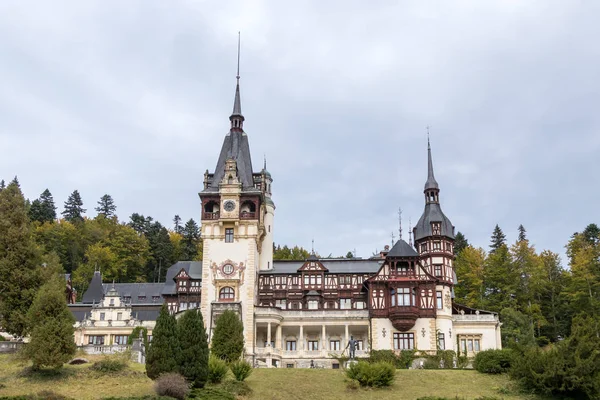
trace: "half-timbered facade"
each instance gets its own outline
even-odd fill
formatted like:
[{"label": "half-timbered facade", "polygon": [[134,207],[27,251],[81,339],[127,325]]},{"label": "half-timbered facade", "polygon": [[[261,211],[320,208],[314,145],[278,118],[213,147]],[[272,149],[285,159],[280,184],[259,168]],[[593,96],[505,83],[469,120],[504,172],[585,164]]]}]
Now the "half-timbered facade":
[{"label": "half-timbered facade", "polygon": [[201,233],[203,240],[203,260],[199,262],[180,262],[170,267],[160,297],[174,314],[197,307],[201,310],[210,340],[216,319],[227,309],[237,312],[244,324],[245,354],[256,364],[269,367],[308,367],[312,362],[322,366],[336,366],[335,357],[343,353],[351,337],[357,342],[356,356],[364,356],[371,350],[418,350],[432,352],[438,349],[454,349],[470,355],[484,349],[501,347],[498,314],[475,310],[453,303],[453,287],[457,280],[453,265],[454,227],[441,208],[439,186],[434,176],[431,148],[427,148],[428,168],[424,190],[425,204],[423,214],[412,231],[409,243],[401,239],[375,257],[367,259],[319,259],[314,253],[307,260],[289,261],[273,260],[273,239],[275,206],[271,198],[272,178],[265,165],[260,171],[253,171],[248,136],[243,128],[245,119],[241,112],[240,88],[238,75],[233,111],[214,172],[205,171],[200,198]]}]

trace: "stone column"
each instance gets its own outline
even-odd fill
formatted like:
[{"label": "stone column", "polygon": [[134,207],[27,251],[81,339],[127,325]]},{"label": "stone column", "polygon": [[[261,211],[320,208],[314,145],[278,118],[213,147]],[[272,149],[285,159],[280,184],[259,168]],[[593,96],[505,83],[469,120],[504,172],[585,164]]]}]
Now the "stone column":
[{"label": "stone column", "polygon": [[326,326],[324,325],[322,325],[322,337],[321,342],[322,340],[322,344],[321,349],[323,354],[324,353],[326,349],[326,338],[327,340],[326,333]]},{"label": "stone column", "polygon": [[282,328],[280,324],[279,323],[276,329],[276,332],[275,347],[279,349],[282,349]]},{"label": "stone column", "polygon": [[300,325],[298,344],[297,349],[301,352],[303,352],[304,348],[304,340],[303,329],[303,325]]},{"label": "stone column", "polygon": [[271,322],[268,322],[267,327],[267,346],[264,347],[271,347]]},{"label": "stone column", "polygon": [[345,326],[345,330],[344,343],[342,343],[341,348],[344,349],[347,345],[349,341],[349,328],[347,324]]}]

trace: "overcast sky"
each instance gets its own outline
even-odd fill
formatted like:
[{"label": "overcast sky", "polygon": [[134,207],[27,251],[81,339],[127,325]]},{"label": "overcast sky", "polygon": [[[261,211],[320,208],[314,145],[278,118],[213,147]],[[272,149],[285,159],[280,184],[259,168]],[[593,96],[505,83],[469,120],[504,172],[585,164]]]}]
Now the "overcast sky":
[{"label": "overcast sky", "polygon": [[340,255],[354,249],[365,258],[398,236],[398,206],[404,209],[404,238],[408,240],[409,216],[415,224],[424,209],[423,185],[426,179],[426,125],[430,125],[434,166],[444,212],[471,243],[487,248],[493,227],[498,223],[513,243],[521,222],[538,250],[549,249],[562,254],[570,235],[599,220],[600,80],[600,3],[589,1],[246,1],[6,1],[0,3],[0,177],[9,180],[17,174],[26,196],[32,200],[49,187],[60,210],[70,192],[79,189],[90,217],[101,194],[113,195],[122,221],[135,212],[153,217],[171,228],[173,215],[199,220],[203,172],[214,170],[233,104],[238,30],[242,32],[241,79],[242,107],[255,170],[260,170],[265,153],[273,180],[273,198],[276,204],[275,242],[309,248],[313,237],[318,253]]}]

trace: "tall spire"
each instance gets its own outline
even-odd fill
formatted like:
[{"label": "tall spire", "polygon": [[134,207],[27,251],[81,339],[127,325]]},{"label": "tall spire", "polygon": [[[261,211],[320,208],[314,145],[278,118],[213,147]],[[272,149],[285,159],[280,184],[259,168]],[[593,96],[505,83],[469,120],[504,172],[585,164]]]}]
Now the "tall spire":
[{"label": "tall spire", "polygon": [[233,110],[231,116],[230,115],[231,127],[233,129],[242,129],[243,125],[244,118],[241,111],[240,88],[239,82],[240,76],[240,57],[241,41],[240,32],[238,32],[238,43],[237,64],[236,87]]},{"label": "tall spire", "polygon": [[424,190],[426,191],[432,189],[439,190],[439,187],[437,181],[435,180],[432,160],[431,149],[429,137],[429,126],[427,127],[428,145],[428,176],[427,181],[426,181]]}]

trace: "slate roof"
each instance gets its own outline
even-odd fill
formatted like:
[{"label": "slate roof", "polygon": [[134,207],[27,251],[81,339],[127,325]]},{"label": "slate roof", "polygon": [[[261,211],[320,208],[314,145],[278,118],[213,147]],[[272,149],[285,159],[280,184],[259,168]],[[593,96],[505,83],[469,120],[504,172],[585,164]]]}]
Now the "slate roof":
[{"label": "slate roof", "polygon": [[[121,297],[129,297],[131,305],[142,304],[161,304],[165,301],[162,297],[162,290],[165,283],[115,283],[114,285],[115,289]],[[103,288],[105,294],[112,289],[113,285],[112,283],[108,284],[103,284]],[[140,295],[145,298],[140,299]],[[156,297],[160,297],[155,300]]]},{"label": "slate roof", "polygon": [[202,261],[179,261],[171,266],[167,271],[166,280],[162,289],[162,294],[176,294],[175,277],[182,269],[193,279],[202,279]]},{"label": "slate roof", "polygon": [[[355,273],[366,273],[373,274],[377,272],[381,266],[383,260],[377,259],[321,259],[319,260],[330,273],[334,274]],[[298,269],[302,267],[305,261],[273,260],[273,269],[259,271],[259,274],[269,275],[274,274],[293,274],[297,273]]]},{"label": "slate roof", "polygon": [[387,253],[386,257],[418,257],[419,255],[414,248],[404,241],[405,240],[399,239],[394,245],[391,250]]},{"label": "slate roof", "polygon": [[423,213],[413,230],[414,236],[414,240],[416,241],[422,238],[433,235],[431,222],[441,222],[441,235],[454,239],[454,228],[451,222],[441,210],[441,206],[437,203],[427,203]]},{"label": "slate roof", "polygon": [[425,184],[424,188],[425,190],[432,189],[439,189],[439,187],[437,181],[435,180],[433,166],[432,162],[431,149],[430,144],[428,138],[428,178]]},{"label": "slate roof", "polygon": [[100,271],[95,271],[89,286],[85,293],[83,295],[82,299],[82,303],[87,304],[98,303],[103,298],[104,292],[102,284],[102,279]]}]

